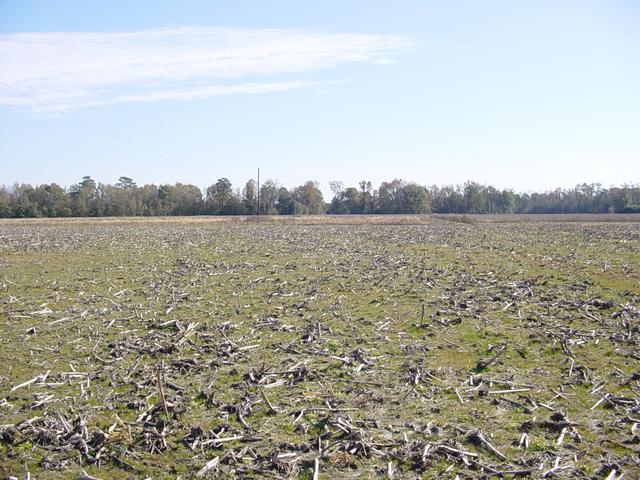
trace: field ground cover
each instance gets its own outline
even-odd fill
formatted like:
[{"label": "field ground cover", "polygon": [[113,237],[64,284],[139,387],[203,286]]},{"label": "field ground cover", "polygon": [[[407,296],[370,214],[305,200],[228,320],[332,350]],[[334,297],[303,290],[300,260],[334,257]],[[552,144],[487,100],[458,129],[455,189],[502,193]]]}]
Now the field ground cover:
[{"label": "field ground cover", "polygon": [[640,474],[640,226],[636,223],[456,223],[431,219],[422,225],[295,225],[219,222],[3,222],[0,228],[0,475],[38,478],[290,478],[481,478],[524,476],[551,478],[638,478]]},{"label": "field ground cover", "polygon": [[0,226],[30,225],[93,224],[123,224],[140,223],[144,224],[167,223],[230,223],[234,224],[245,223],[263,223],[309,225],[418,225],[441,220],[468,224],[485,223],[562,223],[570,222],[607,223],[640,222],[640,214],[627,214],[614,213],[610,214],[387,214],[381,215],[373,214],[361,215],[355,214],[293,215],[248,216],[242,215],[225,216],[219,215],[170,216],[152,217],[84,217],[0,219]]}]

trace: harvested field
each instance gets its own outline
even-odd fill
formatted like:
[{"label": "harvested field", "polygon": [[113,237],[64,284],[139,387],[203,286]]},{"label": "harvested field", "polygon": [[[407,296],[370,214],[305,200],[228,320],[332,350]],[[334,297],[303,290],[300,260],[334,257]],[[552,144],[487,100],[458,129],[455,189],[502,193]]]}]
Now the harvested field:
[{"label": "harvested field", "polygon": [[569,222],[592,223],[606,223],[640,222],[640,214],[396,214],[377,215],[373,214],[329,214],[325,215],[294,215],[248,216],[242,215],[226,216],[214,215],[147,217],[83,217],[0,219],[0,226],[30,225],[91,224],[113,224],[198,223],[269,223],[289,225],[419,225],[436,221],[446,221],[469,224],[484,223],[564,223]]},{"label": "harvested field", "polygon": [[457,223],[431,219],[422,225],[294,225],[221,222],[44,223],[4,222],[0,228],[0,475],[36,478],[434,478],[487,478],[498,477],[631,479],[640,477],[640,228],[637,223]]}]

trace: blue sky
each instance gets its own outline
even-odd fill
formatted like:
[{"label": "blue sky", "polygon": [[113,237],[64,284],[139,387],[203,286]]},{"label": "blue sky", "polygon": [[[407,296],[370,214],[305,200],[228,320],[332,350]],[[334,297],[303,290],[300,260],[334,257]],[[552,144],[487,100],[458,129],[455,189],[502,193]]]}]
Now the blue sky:
[{"label": "blue sky", "polygon": [[239,187],[261,167],[262,179],[273,178],[290,187],[315,178],[328,196],[329,181],[338,179],[350,186],[365,178],[376,184],[397,177],[427,185],[461,183],[468,179],[523,191],[568,187],[584,182],[599,182],[606,186],[640,181],[640,5],[635,1],[333,1],[311,2],[287,1],[56,1],[0,0],[0,184],[56,182],[68,186],[87,174],[105,183],[125,174],[140,183],[188,182],[204,187],[224,175]]}]

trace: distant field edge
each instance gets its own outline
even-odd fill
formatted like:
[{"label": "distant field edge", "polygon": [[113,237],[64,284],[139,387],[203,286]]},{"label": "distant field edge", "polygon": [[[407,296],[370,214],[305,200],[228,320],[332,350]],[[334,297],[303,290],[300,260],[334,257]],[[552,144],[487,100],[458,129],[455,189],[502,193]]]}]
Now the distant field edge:
[{"label": "distant field edge", "polygon": [[143,223],[245,223],[293,224],[306,225],[352,225],[369,224],[392,225],[425,224],[444,221],[468,224],[485,223],[553,223],[576,222],[594,223],[605,222],[633,222],[640,223],[640,214],[450,214],[354,215],[313,215],[259,216],[173,216],[151,217],[86,217],[0,219],[0,225],[53,224],[120,224]]}]

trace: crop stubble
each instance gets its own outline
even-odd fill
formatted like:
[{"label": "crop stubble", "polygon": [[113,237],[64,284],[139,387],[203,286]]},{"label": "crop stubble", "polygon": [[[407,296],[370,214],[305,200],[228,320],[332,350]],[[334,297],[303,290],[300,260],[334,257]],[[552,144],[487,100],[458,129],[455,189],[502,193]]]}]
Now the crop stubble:
[{"label": "crop stubble", "polygon": [[0,228],[0,474],[22,477],[27,471],[35,478],[176,478],[284,478],[400,478],[522,476],[557,478],[634,478],[639,475],[640,401],[640,229],[636,223],[462,224],[433,220],[423,225],[301,225],[210,223],[58,224],[3,224]]}]

